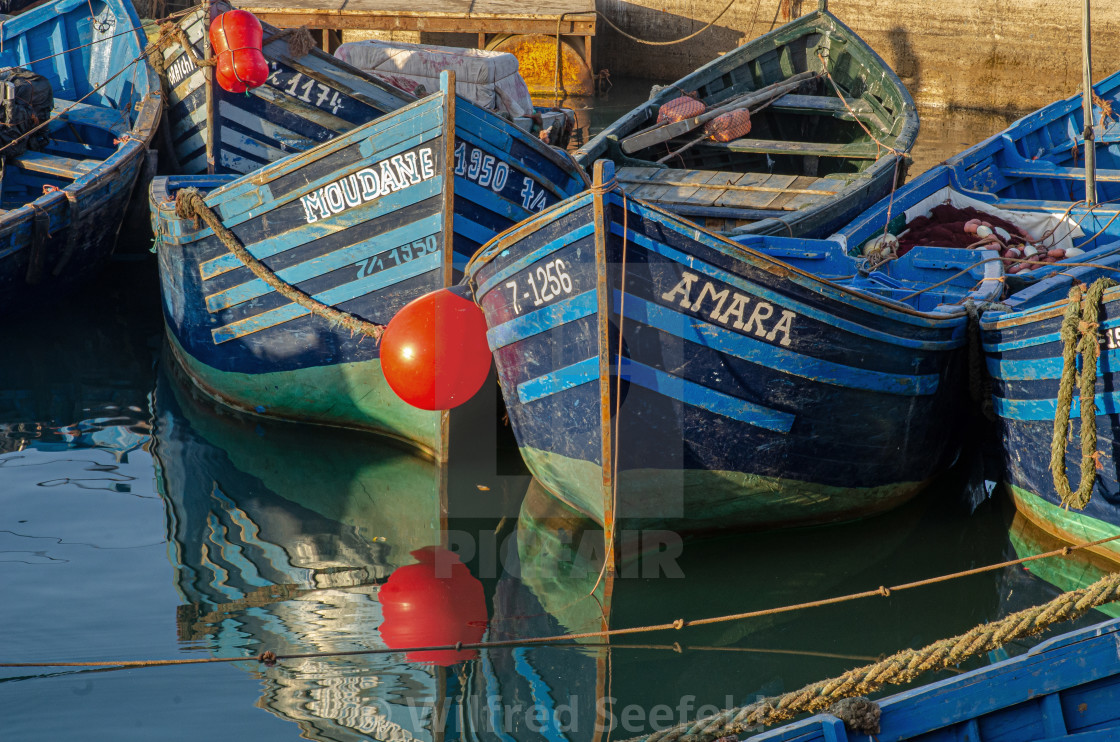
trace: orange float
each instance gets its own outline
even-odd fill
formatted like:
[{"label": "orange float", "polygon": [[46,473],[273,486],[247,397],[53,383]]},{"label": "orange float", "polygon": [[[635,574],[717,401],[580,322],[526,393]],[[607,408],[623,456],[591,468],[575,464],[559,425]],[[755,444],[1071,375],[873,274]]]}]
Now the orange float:
[{"label": "orange float", "polygon": [[216,17],[209,28],[210,43],[216,58],[215,77],[222,88],[232,93],[239,93],[263,85],[269,76],[269,66],[262,52],[263,30],[259,21],[253,14],[243,10],[231,10]]},{"label": "orange float", "polygon": [[[478,643],[483,638],[488,618],[483,585],[455,553],[441,547],[432,546],[411,552],[418,563],[397,568],[378,592],[384,618],[379,630],[384,643],[392,649]],[[477,650],[448,650],[408,652],[405,660],[447,666],[477,657]]]}]

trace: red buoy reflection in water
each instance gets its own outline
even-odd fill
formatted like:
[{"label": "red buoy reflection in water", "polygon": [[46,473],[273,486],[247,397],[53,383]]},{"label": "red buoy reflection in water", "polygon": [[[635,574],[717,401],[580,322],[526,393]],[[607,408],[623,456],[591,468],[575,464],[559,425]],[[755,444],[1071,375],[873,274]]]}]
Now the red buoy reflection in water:
[{"label": "red buoy reflection in water", "polygon": [[[401,567],[395,570],[378,592],[384,618],[379,632],[389,649],[476,643],[482,640],[488,618],[482,584],[453,551],[433,546],[413,551],[412,555],[419,563]],[[446,666],[477,657],[477,650],[407,652],[405,660]]]},{"label": "red buoy reflection in water", "polygon": [[387,383],[400,398],[414,407],[429,410],[449,409],[467,401],[481,388],[489,372],[491,355],[486,338],[486,322],[481,310],[469,297],[469,292],[462,286],[433,291],[409,302],[394,315],[385,330],[380,343],[381,367]]}]

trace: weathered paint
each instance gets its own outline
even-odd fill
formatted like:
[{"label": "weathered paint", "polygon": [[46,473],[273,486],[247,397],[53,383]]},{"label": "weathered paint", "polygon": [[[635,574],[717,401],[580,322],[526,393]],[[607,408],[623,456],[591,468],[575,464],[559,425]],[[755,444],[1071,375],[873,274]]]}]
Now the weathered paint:
[{"label": "weathered paint", "polygon": [[[1085,234],[1074,241],[1086,253],[1015,277],[1013,291],[998,309],[989,309],[981,321],[982,339],[1001,448],[1002,480],[1008,485],[1020,510],[1045,531],[1066,540],[1087,541],[1115,534],[1120,525],[1119,490],[1113,442],[1120,426],[1120,398],[1116,396],[1117,330],[1120,326],[1120,289],[1110,289],[1104,294],[1099,317],[1100,350],[1094,394],[1099,457],[1089,502],[1080,512],[1062,507],[1049,461],[1056,417],[1068,413],[1058,409],[1059,381],[1063,365],[1063,344],[1059,332],[1073,283],[1090,284],[1102,277],[1114,278],[1114,268],[1120,264],[1120,209],[1114,203],[1120,192],[1115,180],[1107,179],[1098,185],[1102,204],[1089,211],[1079,201],[1084,193],[1084,183],[1069,178],[1080,158],[1075,152],[1084,131],[1080,95],[1057,101],[1019,120],[1005,130],[948,161],[954,183],[968,195],[999,207],[1068,216]],[[1103,173],[1120,171],[1120,158],[1113,143],[1120,127],[1100,114],[1099,105],[1093,112],[1098,125],[1096,155]],[[1070,411],[1070,438],[1066,446],[1066,470],[1072,488],[1078,488],[1080,463],[1080,393],[1075,389]],[[1120,106],[1120,72],[1093,86],[1105,105]]]},{"label": "weathered paint", "polygon": [[[616,120],[574,154],[585,169],[602,157],[628,167],[623,187],[640,198],[720,232],[775,234],[825,238],[885,195],[904,177],[910,151],[919,130],[913,99],[893,72],[862,40],[827,11],[817,11],[712,60],[651,96],[650,100]],[[710,113],[740,96],[783,83],[792,86],[769,107],[754,103],[749,136],[729,142],[709,141],[697,126],[665,142],[666,129],[653,129],[661,106],[687,91],[705,103]],[[719,192],[718,187],[731,176],[746,186],[765,185],[765,189]],[[703,124],[703,116],[672,125]],[[798,85],[812,89],[813,95],[797,95]],[[826,69],[833,81],[811,76]],[[832,82],[844,92],[845,102],[839,100]],[[669,150],[680,155],[661,164]],[[848,112],[848,106],[862,113],[858,120]],[[679,183],[664,184],[666,174]],[[817,190],[829,191],[828,195],[808,193]]]},{"label": "weathered paint", "polygon": [[[213,156],[216,172],[246,174],[295,152],[303,152],[334,137],[410,103],[415,98],[375,79],[316,48],[297,60],[291,57],[286,36],[277,28],[264,24],[264,55],[271,69],[267,83],[242,94],[232,94],[209,82],[205,72],[196,68],[176,40],[162,50],[170,91],[168,115],[172,144],[181,175],[207,173],[207,152]],[[178,20],[200,59],[208,37],[209,18],[202,7]],[[211,17],[230,9],[227,3],[210,3]]]},{"label": "weathered paint", "polygon": [[[59,0],[6,20],[0,29],[0,65],[28,68],[50,80],[55,98],[52,119],[47,127],[51,140],[42,151],[28,151],[7,161],[0,201],[0,312],[31,308],[40,303],[57,300],[66,290],[93,276],[112,250],[161,114],[162,102],[158,78],[142,54],[144,42],[132,4],[109,0],[89,4],[75,0]],[[91,24],[90,12],[99,20]]]},{"label": "weathered paint", "polygon": [[[618,191],[596,189],[564,202],[496,238],[472,259],[467,271],[490,328],[489,335],[513,429],[530,470],[548,490],[611,530],[621,523],[657,524],[681,530],[779,526],[853,518],[889,508],[923,488],[957,452],[966,316],[961,300],[991,301],[1002,291],[1002,269],[989,252],[920,247],[889,266],[890,277],[859,276],[842,240],[816,241],[755,235],[730,242]],[[915,181],[918,195],[948,180],[944,168]],[[900,301],[907,293],[948,280],[936,293]],[[599,163],[598,182],[611,183],[610,163]]]},{"label": "weathered paint", "polygon": [[[1120,620],[1112,619],[1099,624],[1059,635],[1019,656],[937,682],[926,684],[876,701],[880,711],[879,730],[873,737],[880,742],[963,740],[986,742],[1012,739],[1026,742],[1048,740],[1108,740],[1120,735],[1120,707],[1114,701],[1120,690]],[[840,719],[827,713],[762,732],[753,739],[763,742],[850,742],[866,739],[868,735],[848,730]]]},{"label": "weathered paint", "polygon": [[583,173],[564,155],[511,124],[454,96],[453,78],[447,76],[444,89],[301,154],[292,155],[245,176],[183,176],[155,179],[151,189],[153,221],[160,236],[159,257],[165,319],[179,359],[199,387],[230,406],[272,417],[373,430],[404,440],[441,459],[446,456],[447,414],[413,409],[395,396],[381,374],[378,343],[322,319],[278,294],[241,264],[201,221],[181,219],[175,212],[175,192],[190,185],[206,192],[206,201],[246,248],[281,278],[320,301],[375,323],[386,324],[400,307],[423,293],[450,285],[477,246],[520,219],[587,187]]}]

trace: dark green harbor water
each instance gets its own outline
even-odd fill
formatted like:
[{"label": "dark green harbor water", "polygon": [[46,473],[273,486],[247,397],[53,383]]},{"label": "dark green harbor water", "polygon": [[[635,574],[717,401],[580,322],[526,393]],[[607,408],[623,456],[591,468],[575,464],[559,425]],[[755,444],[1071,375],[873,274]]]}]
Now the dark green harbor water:
[{"label": "dark green harbor water", "polygon": [[[763,609],[909,582],[1054,548],[1015,520],[999,494],[978,504],[964,472],[953,471],[916,502],[873,520],[824,528],[679,543],[668,534],[662,555],[625,569],[608,594],[594,563],[602,544],[531,486],[504,430],[483,423],[455,453],[447,472],[367,436],[239,418],[191,392],[165,360],[154,261],[142,245],[131,245],[85,292],[44,312],[6,319],[0,332],[0,608],[3,662],[250,658],[264,651],[307,656],[269,666],[254,660],[128,669],[0,667],[0,740],[500,740],[510,742],[606,739],[604,723],[613,719],[615,741],[832,676],[903,648],[918,647],[1045,600],[1099,573],[1091,562],[1039,562],[882,597],[702,628],[631,636],[608,646],[513,648],[437,655],[353,654],[393,646],[563,634]],[[1000,117],[926,115],[915,156],[915,173],[1005,125]],[[454,575],[455,611],[433,608],[430,572],[410,554],[440,543],[463,554],[466,570],[437,554],[435,567]],[[598,126],[636,102],[615,93],[593,111]],[[966,667],[1025,650],[1021,643]],[[384,587],[395,572],[405,592]]]}]

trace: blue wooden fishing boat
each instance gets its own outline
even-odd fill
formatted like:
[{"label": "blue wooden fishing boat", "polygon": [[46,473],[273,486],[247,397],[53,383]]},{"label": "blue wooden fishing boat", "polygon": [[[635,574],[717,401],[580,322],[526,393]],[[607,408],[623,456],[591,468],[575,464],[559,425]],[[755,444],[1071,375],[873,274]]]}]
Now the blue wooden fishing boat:
[{"label": "blue wooden fishing boat", "polygon": [[[692,220],[710,231],[824,238],[847,223],[903,182],[919,126],[914,100],[892,69],[855,33],[827,10],[827,2],[821,0],[818,9],[723,54],[685,77],[654,92],[647,101],[615,121],[574,154],[589,171],[596,159],[608,158],[616,163],[616,178],[631,195]],[[701,129],[712,126],[715,111],[750,109],[750,131],[729,141]],[[683,94],[703,103],[688,119],[666,124],[659,115],[663,108],[672,108]]]},{"label": "blue wooden fishing boat", "polygon": [[496,233],[587,186],[581,170],[565,155],[502,119],[454,96],[454,76],[445,75],[443,90],[301,154],[288,157],[246,177],[210,176],[156,178],[152,186],[152,210],[158,248],[165,317],[176,356],[200,387],[231,406],[269,416],[378,431],[442,456],[445,415],[406,406],[388,387],[381,372],[377,343],[316,315],[273,290],[253,274],[202,222],[176,215],[176,197],[181,188],[194,187],[206,192],[205,202],[247,250],[283,281],[322,302],[371,323],[385,324],[401,306],[424,293],[453,284],[472,253]]},{"label": "blue wooden fishing boat", "polygon": [[56,0],[4,21],[0,30],[0,67],[22,67],[49,80],[53,94],[53,110],[45,127],[45,144],[5,158],[0,194],[0,313],[55,300],[76,283],[92,278],[103,260],[112,252],[122,220],[158,122],[162,106],[159,81],[144,56],[145,41],[132,3],[118,0]]},{"label": "blue wooden fishing boat", "polygon": [[[880,731],[871,737],[879,742],[951,740],[1035,742],[1065,740],[1108,740],[1120,737],[1120,706],[1114,701],[1120,692],[1120,620],[1115,619],[1064,634],[1038,645],[1025,654],[987,667],[907,691],[877,701],[881,710]],[[868,739],[870,735],[849,731],[841,720],[829,714],[822,714],[750,737],[759,742],[844,742]]]},{"label": "blue wooden fishing boat", "polygon": [[[733,243],[618,190],[610,162],[598,163],[595,186],[500,235],[474,257],[466,270],[490,329],[488,334],[513,429],[530,470],[545,488],[609,529],[661,525],[682,531],[795,525],[852,518],[884,510],[914,495],[952,460],[960,443],[955,428],[965,373],[966,301],[985,303],[1001,296],[1002,267],[992,252],[941,247],[916,248],[880,271],[847,253],[846,241],[747,236]],[[925,179],[944,178],[944,171],[931,171]]]},{"label": "blue wooden fishing boat", "polygon": [[[1003,479],[1020,511],[1046,531],[1066,541],[1091,541],[1120,533],[1120,491],[1115,444],[1120,418],[1115,389],[1120,345],[1120,291],[1111,287],[1097,298],[1074,307],[1070,321],[1070,294],[1075,285],[1085,289],[1099,281],[1120,279],[1120,151],[1120,125],[1109,110],[1120,103],[1120,71],[1094,86],[1097,98],[1094,113],[1099,204],[1085,207],[1084,168],[1077,166],[1078,149],[1084,146],[1084,127],[1080,95],[1048,105],[951,162],[962,185],[991,193],[994,203],[1016,208],[1064,212],[1077,228],[1072,242],[1086,252],[1075,259],[1082,265],[1058,272],[1017,281],[1002,306],[985,313],[981,328],[1002,450]],[[1071,407],[1058,403],[1066,346],[1062,333],[1063,321],[1073,322],[1071,339],[1077,344],[1087,331],[1080,321],[1094,322],[1090,313],[1098,313],[1096,330],[1100,360],[1086,359],[1083,349],[1069,348],[1077,368],[1070,367]],[[1081,370],[1087,362],[1094,364],[1093,413],[1082,415]],[[1120,548],[1112,543],[1099,547],[1116,558]]]},{"label": "blue wooden fishing boat", "polygon": [[[227,173],[247,174],[292,153],[302,152],[414,101],[414,97],[372,77],[315,47],[306,29],[281,30],[264,23],[263,53],[271,71],[266,83],[245,93],[230,93],[212,81],[212,67],[198,67],[196,60],[205,61],[210,55],[208,31],[212,19],[234,7],[223,1],[204,4],[175,22],[182,35],[170,29],[161,35],[163,73],[169,92],[166,133],[169,140],[164,150],[173,156],[172,171],[178,174]],[[183,45],[183,34],[190,43],[189,52]]]}]

